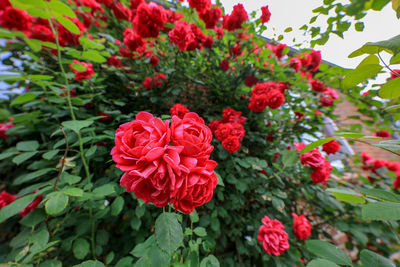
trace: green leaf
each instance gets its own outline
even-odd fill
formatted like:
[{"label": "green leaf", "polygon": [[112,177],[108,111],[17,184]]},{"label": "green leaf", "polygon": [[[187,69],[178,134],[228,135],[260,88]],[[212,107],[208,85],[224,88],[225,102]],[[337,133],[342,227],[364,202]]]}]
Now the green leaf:
[{"label": "green leaf", "polygon": [[61,173],[60,182],[66,183],[70,185],[77,183],[82,179],[80,176],[72,175],[66,172]]},{"label": "green leaf", "polygon": [[111,215],[113,216],[117,216],[122,210],[124,206],[124,198],[120,196],[118,196],[111,205]]},{"label": "green leaf", "polygon": [[339,267],[339,266],[331,261],[324,259],[315,259],[313,260],[307,264],[307,267]]},{"label": "green leaf", "polygon": [[203,237],[207,235],[206,229],[202,227],[197,227],[193,230],[195,234],[201,237]]},{"label": "green leaf", "polygon": [[[15,100],[11,102],[11,106],[24,103],[31,101],[37,97],[37,95],[32,93],[26,93],[18,96]],[[20,77],[22,76],[17,76]],[[1,81],[1,76],[0,79]]]},{"label": "green leaf", "polygon": [[360,256],[361,261],[364,267],[378,267],[376,266],[383,267],[395,267],[395,265],[393,262],[386,258],[376,253],[366,249],[365,249],[361,251]]},{"label": "green leaf", "polygon": [[39,17],[45,19],[49,19],[51,18],[50,14],[49,14],[42,9],[34,7],[30,7],[32,8],[28,8],[27,11],[31,16],[35,17]]},{"label": "green leaf", "polygon": [[354,191],[347,188],[330,188],[325,191],[331,192],[335,197],[338,200],[351,203],[359,203],[363,204],[367,201],[362,197],[362,195]]},{"label": "green leaf", "polygon": [[62,122],[62,126],[69,129],[73,130],[74,132],[78,134],[80,130],[89,126],[93,123],[93,121],[85,120],[73,120],[71,121],[66,121]]},{"label": "green leaf", "polygon": [[364,29],[364,23],[362,22],[358,22],[353,26],[355,26],[355,30],[359,32],[362,32]]},{"label": "green leaf", "polygon": [[20,224],[25,226],[28,227],[33,227],[42,222],[45,218],[47,216],[43,209],[35,209],[26,216],[20,220]]},{"label": "green leaf", "polygon": [[4,152],[0,154],[0,160],[2,160],[10,157],[14,155],[16,152]]},{"label": "green leaf", "polygon": [[93,146],[86,151],[85,156],[88,158],[95,154],[96,150],[97,150],[97,146],[95,145]]},{"label": "green leaf", "polygon": [[386,99],[394,99],[400,97],[400,78],[396,78],[387,82],[383,85],[382,86],[379,91],[379,96]]},{"label": "green leaf", "polygon": [[367,204],[362,207],[362,218],[365,220],[400,220],[400,203],[391,202],[387,202],[386,201],[382,202],[376,202]]},{"label": "green leaf", "polygon": [[169,254],[173,253],[182,243],[183,237],[183,233],[182,228],[177,219],[174,213],[161,213],[157,219],[155,225],[155,235],[157,243],[161,249],[165,251]]},{"label": "green leaf", "polygon": [[197,211],[194,209],[192,213],[190,213],[189,217],[190,215],[190,218],[191,222],[195,223],[199,222],[199,217]]},{"label": "green leaf", "polygon": [[296,165],[299,159],[299,157],[296,151],[290,150],[286,150],[282,152],[282,161],[285,167],[290,167]]},{"label": "green leaf", "polygon": [[27,206],[34,200],[35,196],[34,194],[30,194],[16,200],[8,205],[0,209],[0,223],[4,222],[4,221],[13,216],[17,214],[21,211]]},{"label": "green leaf", "polygon": [[305,147],[300,151],[300,154],[303,154],[309,152],[318,147],[335,139],[336,138],[324,138],[326,139],[321,139],[314,142],[313,142]]},{"label": "green leaf", "polygon": [[400,62],[400,53],[393,55],[390,60],[390,64],[394,65],[395,64],[399,64]]},{"label": "green leaf", "polygon": [[17,143],[16,147],[18,151],[36,151],[39,147],[39,143],[37,141],[33,140],[34,141],[24,141]]},{"label": "green leaf", "polygon": [[41,263],[38,267],[62,267],[62,262],[58,260],[45,260],[45,261]]},{"label": "green leaf", "polygon": [[74,34],[80,35],[80,30],[77,25],[73,22],[71,20],[59,15],[55,16],[55,17],[60,24],[69,31]]},{"label": "green leaf", "polygon": [[335,132],[335,134],[334,135],[338,137],[343,137],[355,139],[361,138],[365,136],[366,135],[358,133],[342,132]]},{"label": "green leaf", "polygon": [[56,194],[52,195],[46,203],[45,205],[45,209],[48,215],[57,215],[64,211],[64,210],[67,206],[69,200],[68,196],[61,192],[57,192]]},{"label": "green leaf", "polygon": [[12,159],[12,162],[18,165],[29,159],[38,153],[36,152],[26,152],[22,153],[18,155]]},{"label": "green leaf", "polygon": [[19,185],[27,182],[31,182],[33,180],[50,172],[54,169],[52,168],[45,168],[29,173],[23,174],[19,176],[13,181],[13,185]]},{"label": "green leaf", "polygon": [[86,239],[82,238],[79,238],[75,240],[73,244],[72,250],[75,257],[76,258],[80,260],[84,259],[89,252],[89,250],[90,246],[88,241]]},{"label": "green leaf", "polygon": [[76,18],[76,15],[70,7],[62,2],[58,0],[51,0],[48,4],[52,12],[60,15],[65,16],[72,18]]},{"label": "green leaf", "polygon": [[40,51],[42,48],[41,41],[39,40],[33,39],[29,39],[25,38],[24,40],[33,51],[36,52]]},{"label": "green leaf", "polygon": [[370,46],[380,48],[381,51],[385,49],[388,50],[392,51],[393,54],[397,54],[400,53],[400,35],[395,36],[387,40],[376,42],[366,44],[366,46]]},{"label": "green leaf", "polygon": [[357,68],[345,76],[342,82],[342,86],[344,89],[348,89],[357,85],[376,75],[376,74],[380,72],[383,67],[379,65],[379,61],[378,57],[374,55],[371,55],[367,57],[356,67]]},{"label": "green leaf", "polygon": [[114,184],[110,183],[109,183],[96,188],[93,191],[93,193],[99,196],[106,196],[111,194],[115,192],[115,188]]},{"label": "green leaf", "polygon": [[352,262],[348,255],[343,251],[330,243],[324,241],[316,240],[310,240],[306,241],[306,248],[312,253],[317,256],[328,260],[340,265],[352,266]]},{"label": "green leaf", "polygon": [[74,267],[104,267],[104,264],[102,262],[95,260],[89,260],[84,262],[83,262],[77,265],[72,266]]},{"label": "green leaf", "polygon": [[373,144],[373,146],[386,149],[393,151],[400,151],[400,145],[390,144]]},{"label": "green leaf", "polygon": [[157,245],[155,243],[155,236],[153,235],[151,235],[145,242],[137,244],[134,248],[130,253],[132,255],[136,257],[145,257],[148,253],[148,252],[153,245]]},{"label": "green leaf", "polygon": [[79,188],[74,187],[70,187],[68,188],[64,191],[62,192],[65,194],[70,196],[79,197],[83,195],[83,190]]},{"label": "green leaf", "polygon": [[86,71],[86,67],[84,65],[80,64],[71,64],[72,69],[76,70],[77,71],[82,72]]},{"label": "green leaf", "polygon": [[82,56],[84,59],[92,61],[98,63],[103,63],[107,61],[98,51],[94,50],[87,50],[89,51],[84,51],[82,54]]},{"label": "green leaf", "polygon": [[43,158],[49,160],[53,160],[56,155],[57,155],[59,151],[57,148],[56,150],[52,150],[47,152],[42,155]]},{"label": "green leaf", "polygon": [[200,267],[219,267],[220,265],[218,259],[213,255],[209,255],[205,258],[203,258],[200,264]]}]

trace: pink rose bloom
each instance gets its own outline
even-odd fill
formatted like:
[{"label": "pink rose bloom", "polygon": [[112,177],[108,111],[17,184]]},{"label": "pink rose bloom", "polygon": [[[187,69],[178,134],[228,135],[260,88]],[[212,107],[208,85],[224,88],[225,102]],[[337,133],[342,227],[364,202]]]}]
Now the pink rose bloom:
[{"label": "pink rose bloom", "polygon": [[263,225],[260,226],[258,236],[257,238],[258,242],[262,242],[262,246],[265,251],[270,255],[272,254],[276,256],[279,256],[287,250],[289,249],[288,234],[284,230],[285,228],[281,222],[275,219],[271,220],[267,215],[262,220]]}]

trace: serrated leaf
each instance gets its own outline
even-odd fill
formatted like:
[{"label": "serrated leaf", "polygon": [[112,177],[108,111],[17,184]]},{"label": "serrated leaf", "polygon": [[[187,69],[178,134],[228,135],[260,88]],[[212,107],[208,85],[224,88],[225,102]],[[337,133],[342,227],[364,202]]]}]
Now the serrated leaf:
[{"label": "serrated leaf", "polygon": [[117,197],[111,205],[111,215],[113,216],[117,216],[122,210],[124,206],[124,202],[125,202],[123,197],[119,196],[120,197]]},{"label": "serrated leaf", "polygon": [[384,202],[376,202],[367,204],[362,207],[362,218],[365,220],[400,220],[400,203],[383,201]]},{"label": "serrated leaf", "polygon": [[348,255],[343,251],[332,244],[331,243],[319,240],[310,240],[306,241],[306,246],[307,250],[308,250],[315,255],[324,259],[326,259],[340,265],[352,266],[352,262]]},{"label": "serrated leaf", "polygon": [[335,139],[336,138],[324,138],[326,139],[321,139],[314,142],[313,142],[305,147],[300,151],[300,154],[303,154],[309,152],[314,149],[318,147]]},{"label": "serrated leaf", "polygon": [[207,235],[206,229],[202,227],[197,227],[193,230],[195,234],[201,237],[203,237]]},{"label": "serrated leaf", "polygon": [[379,96],[385,99],[394,99],[400,97],[400,78],[396,78],[387,82],[383,85],[382,86],[379,91]]},{"label": "serrated leaf", "polygon": [[393,262],[386,258],[376,253],[366,249],[365,249],[361,251],[360,256],[361,261],[364,267],[378,267],[376,266],[383,267],[395,267],[395,265]]},{"label": "serrated leaf", "polygon": [[183,237],[183,233],[182,228],[177,219],[174,213],[161,213],[157,219],[155,225],[155,235],[157,243],[161,249],[165,251],[169,254],[173,253],[182,243]]},{"label": "serrated leaf", "polygon": [[67,206],[69,200],[68,196],[61,192],[58,192],[50,197],[48,201],[46,202],[45,207],[47,214],[52,215],[57,215],[64,211],[64,210]]},{"label": "serrated leaf", "polygon": [[92,122],[94,121],[84,120],[73,120],[71,121],[66,121],[62,122],[62,126],[68,129],[70,129],[74,131],[74,132],[78,134],[80,130],[89,126],[94,123]]}]

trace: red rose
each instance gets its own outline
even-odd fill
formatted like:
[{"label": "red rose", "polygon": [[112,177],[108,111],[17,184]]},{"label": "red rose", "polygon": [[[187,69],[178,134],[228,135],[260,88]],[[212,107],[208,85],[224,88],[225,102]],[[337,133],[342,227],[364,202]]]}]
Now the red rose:
[{"label": "red rose", "polygon": [[292,215],[294,219],[293,226],[293,230],[298,241],[299,240],[307,240],[311,234],[311,226],[309,222],[305,216],[303,215],[301,215],[299,216],[294,213],[292,213]]},{"label": "red rose", "polygon": [[113,66],[117,68],[124,67],[121,61],[121,59],[117,58],[118,57],[114,55],[112,56],[107,59],[107,63],[109,66]]},{"label": "red rose", "polygon": [[0,210],[4,207],[8,205],[14,201],[16,195],[12,195],[7,192],[4,189],[0,194]]},{"label": "red rose", "polygon": [[229,31],[234,31],[234,30],[242,28],[242,23],[248,20],[248,15],[242,4],[238,4],[233,7],[233,10],[231,14],[223,17],[223,28],[227,29]]},{"label": "red rose", "polygon": [[222,60],[219,65],[220,69],[221,69],[226,72],[229,68],[229,61],[225,59],[226,60]]},{"label": "red rose", "polygon": [[258,242],[262,242],[263,249],[270,255],[272,254],[276,256],[279,256],[287,250],[289,249],[288,234],[284,230],[285,228],[281,222],[275,219],[271,220],[267,215],[262,220],[263,225],[260,226],[258,236],[257,238]]},{"label": "red rose", "polygon": [[215,133],[215,132],[218,128],[221,123],[221,122],[222,121],[214,120],[210,122],[208,126],[213,133]]},{"label": "red rose", "polygon": [[212,49],[214,41],[215,40],[211,37],[213,36],[208,36],[204,42],[203,44],[204,46],[205,47],[209,49]]},{"label": "red rose", "polygon": [[326,152],[328,155],[331,154],[336,154],[340,149],[340,144],[335,140],[333,140],[329,142],[324,144],[323,145],[322,151]]},{"label": "red rose", "polygon": [[391,72],[391,78],[389,79],[394,79],[399,77],[400,73],[400,69],[394,69],[393,71],[396,73]]},{"label": "red rose", "polygon": [[75,73],[75,75],[74,79],[78,81],[82,81],[84,79],[90,79],[95,73],[93,70],[93,65],[88,63],[82,62],[79,61],[74,59],[73,62],[73,64],[77,64],[81,65],[85,67],[85,70],[83,71],[78,71],[73,68],[71,63],[70,66],[71,70]]},{"label": "red rose", "polygon": [[99,116],[103,116],[102,117],[100,120],[104,121],[111,120],[112,118],[112,116],[111,115],[106,113],[101,112],[97,115]]},{"label": "red rose", "polygon": [[132,15],[131,11],[128,7],[124,6],[121,2],[117,2],[117,3],[112,5],[111,8],[113,12],[115,17],[118,19],[125,20],[129,21],[129,20]]},{"label": "red rose", "polygon": [[124,37],[123,42],[127,48],[128,47],[131,51],[137,51],[139,52],[144,50],[145,48],[145,40],[137,33],[132,29],[130,28],[126,28],[123,33]]},{"label": "red rose", "polygon": [[200,161],[203,159],[208,159],[210,154],[214,147],[210,144],[212,140],[212,133],[210,129],[206,126],[203,119],[199,117],[195,112],[191,112],[184,115],[183,119],[181,119],[177,116],[172,117],[171,130],[171,141],[174,146],[183,146],[182,155],[192,157],[196,157]]},{"label": "red rose", "polygon": [[269,12],[268,6],[263,6],[265,7],[261,7],[262,14],[260,18],[262,23],[263,24],[269,22],[271,15],[270,10]]},{"label": "red rose", "polygon": [[0,11],[0,24],[1,26],[10,30],[22,31],[26,31],[30,29],[33,18],[26,12],[25,11],[8,6],[4,10]]},{"label": "red rose", "polygon": [[[300,156],[300,160],[303,165],[307,167],[310,166],[313,168],[319,168],[324,166],[325,162],[325,160],[321,153],[319,152],[317,148],[310,151],[301,155]],[[303,143],[299,143],[301,144],[295,144],[296,149],[300,152],[306,145]]]},{"label": "red rose", "polygon": [[255,85],[256,83],[257,85],[258,80],[254,75],[250,75],[248,76],[247,76],[245,80],[245,84],[246,86],[251,87]]},{"label": "red rose", "polygon": [[224,140],[230,135],[231,130],[231,126],[227,123],[219,123],[217,129],[215,131],[215,136],[219,141],[223,141]]},{"label": "red rose", "polygon": [[7,133],[6,135],[7,130],[14,127],[15,125],[12,123],[0,123],[0,137],[4,139],[8,137]]},{"label": "red rose", "polygon": [[381,130],[377,131],[375,134],[374,132],[374,136],[385,138],[387,138],[391,136],[390,132],[389,132],[386,130]]},{"label": "red rose", "polygon": [[265,109],[268,104],[268,98],[266,94],[262,94],[258,95],[254,95],[249,98],[250,103],[248,104],[249,109],[255,112],[261,112]]},{"label": "red rose", "polygon": [[310,62],[307,68],[308,70],[312,72],[316,72],[318,70],[321,63],[321,52],[319,51],[312,50],[312,52],[310,54]]},{"label": "red rose", "polygon": [[241,117],[242,112],[237,111],[231,108],[225,108],[223,111],[223,116],[221,120],[221,122],[236,122],[242,124],[246,121],[246,118],[242,116]]},{"label": "red rose", "polygon": [[328,87],[324,90],[323,94],[326,95],[330,96],[333,100],[335,100],[339,99],[339,95],[338,94],[334,89]]},{"label": "red rose", "polygon": [[23,218],[24,217],[30,213],[37,208],[43,199],[43,197],[42,195],[38,195],[30,204],[21,211],[18,213],[21,214]]},{"label": "red rose", "polygon": [[182,161],[186,162],[186,167],[190,168],[190,173],[186,174],[185,172],[185,181],[180,188],[176,196],[176,199],[173,203],[174,207],[187,214],[193,212],[194,208],[202,205],[210,201],[213,195],[213,191],[216,187],[218,183],[218,180],[214,170],[217,165],[216,161],[207,160],[204,165],[200,166],[191,167],[190,165],[195,163],[194,158],[186,159],[182,158]]},{"label": "red rose", "polygon": [[132,10],[136,10],[140,4],[144,3],[146,1],[144,0],[130,0],[130,7]]},{"label": "red rose", "polygon": [[50,27],[46,25],[36,24],[31,28],[31,31],[29,35],[29,38],[36,39],[40,40],[44,42],[55,42],[55,39]]},{"label": "red rose", "polygon": [[216,7],[214,8],[208,9],[199,14],[199,17],[205,22],[207,30],[208,29],[214,29],[219,19],[220,19],[222,15],[222,11],[220,7]]},{"label": "red rose", "polygon": [[149,77],[146,77],[142,84],[143,84],[144,87],[149,90],[152,88],[153,83],[153,79]]},{"label": "red rose", "polygon": [[325,107],[331,106],[333,105],[333,101],[331,97],[322,97],[319,102],[320,102],[321,105]]},{"label": "red rose", "polygon": [[159,61],[159,58],[155,56],[153,56],[150,58],[150,62],[153,67],[156,67]]},{"label": "red rose", "polygon": [[170,141],[170,136],[169,121],[164,122],[160,119],[155,117],[151,114],[146,112],[141,112],[136,115],[136,120],[120,125],[116,132],[115,139],[115,147],[112,149],[111,154],[113,159],[117,164],[116,166],[123,171],[128,171],[141,169],[143,164],[147,160],[151,160],[158,157],[163,154]]},{"label": "red rose", "polygon": [[278,90],[272,90],[268,92],[266,96],[268,100],[267,99],[268,104],[267,105],[272,109],[276,109],[283,105],[285,101],[285,96]]},{"label": "red rose", "polygon": [[326,89],[325,85],[322,83],[314,79],[310,81],[310,84],[312,88],[312,90],[319,92],[324,92]]},{"label": "red rose", "polygon": [[79,41],[79,37],[86,31],[86,28],[82,22],[77,18],[70,18],[71,21],[75,23],[76,26],[78,26],[80,33],[78,34],[74,34],[72,33],[67,29],[59,23],[58,24],[57,26],[58,38],[61,46],[65,46],[69,44],[74,46],[78,46],[80,45]]},{"label": "red rose", "polygon": [[136,14],[133,20],[133,25],[135,30],[141,37],[146,38],[157,38],[159,35],[159,30],[163,27],[167,20],[166,13],[162,7],[158,5],[153,2],[147,3],[144,2],[139,5],[137,9]]},{"label": "red rose", "polygon": [[198,13],[201,13],[209,8],[211,4],[211,0],[188,0],[189,5],[191,8],[196,9]]},{"label": "red rose", "polygon": [[324,164],[322,167],[313,168],[313,173],[312,171],[311,176],[313,183],[313,184],[320,183],[325,184],[329,178],[330,174],[330,172],[332,169],[332,168],[331,164],[327,161],[325,159]]},{"label": "red rose", "polygon": [[171,117],[172,116],[177,116],[181,119],[183,119],[184,115],[190,112],[186,107],[187,106],[182,105],[178,103],[177,102],[170,110]]},{"label": "red rose", "polygon": [[[283,87],[286,88],[286,85],[284,85],[284,87],[282,84],[273,82],[266,82],[262,83],[259,83],[255,85],[251,92],[251,96],[257,95],[261,95],[263,94],[267,95],[270,91],[275,90],[277,90],[283,93],[284,92],[284,91]],[[282,91],[283,88],[283,92]]]},{"label": "red rose", "polygon": [[173,43],[177,46],[179,50],[184,51],[188,50],[188,51],[196,49],[198,45],[198,40],[197,42],[196,37],[192,30],[191,26],[184,21],[178,21],[173,29],[169,32],[169,36],[172,43]]},{"label": "red rose", "polygon": [[222,146],[230,153],[234,153],[238,150],[239,150],[241,146],[239,137],[232,135],[231,135],[222,141]]}]

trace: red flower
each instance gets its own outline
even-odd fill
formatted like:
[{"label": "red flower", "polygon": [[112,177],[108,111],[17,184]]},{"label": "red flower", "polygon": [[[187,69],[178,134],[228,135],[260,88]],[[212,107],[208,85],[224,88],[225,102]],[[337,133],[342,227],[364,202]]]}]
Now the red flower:
[{"label": "red flower", "polygon": [[73,64],[77,64],[82,65],[86,68],[84,71],[79,71],[75,70],[72,66],[72,64],[69,65],[71,69],[75,74],[74,80],[81,81],[84,79],[89,79],[96,73],[93,71],[93,67],[92,64],[87,63],[78,61],[78,60],[73,59]]},{"label": "red flower", "polygon": [[14,201],[16,195],[12,195],[7,192],[4,189],[0,194],[0,210],[4,207],[8,205]]},{"label": "red flower", "polygon": [[267,105],[272,109],[276,109],[283,105],[285,101],[285,96],[278,90],[270,90],[266,95],[268,103]]},{"label": "red flower", "polygon": [[[116,132],[115,139],[115,146],[112,150],[111,153],[113,159],[117,164],[116,166],[123,171],[132,171],[141,170],[141,169],[146,161],[150,161],[160,155],[163,154],[170,141],[170,136],[169,121],[164,122],[160,119],[155,117],[151,114],[146,112],[141,112],[136,115],[136,120],[120,125]],[[175,153],[176,149],[172,149],[170,153]]]},{"label": "red flower", "polygon": [[340,99],[339,98],[339,96],[337,92],[333,89],[329,87],[327,87],[323,92],[324,95],[328,95],[329,96],[334,100]]},{"label": "red flower", "polygon": [[130,28],[126,28],[123,33],[124,37],[123,42],[127,48],[128,47],[131,51],[137,51],[139,52],[144,50],[145,48],[145,40],[136,32],[132,29]]},{"label": "red flower", "polygon": [[117,58],[118,57],[114,55],[112,56],[107,59],[107,63],[109,66],[113,66],[117,68],[119,68],[124,67],[121,61],[121,59]]},{"label": "red flower", "polygon": [[170,112],[171,116],[177,116],[181,119],[183,119],[184,115],[190,112],[184,105],[177,103],[170,109]]},{"label": "red flower", "polygon": [[312,90],[319,92],[324,92],[326,89],[325,85],[322,83],[318,81],[313,79],[313,80],[310,81],[310,84],[312,88]]},{"label": "red flower", "polygon": [[325,184],[329,178],[330,174],[331,169],[332,171],[332,167],[331,165],[328,161],[324,160],[324,164],[320,167],[313,167],[313,173],[312,171],[311,176],[313,183],[313,184],[320,183]]},{"label": "red flower", "polygon": [[159,58],[155,56],[153,56],[150,58],[150,62],[153,67],[156,67],[159,61]]},{"label": "red flower", "polygon": [[333,140],[327,143],[323,144],[323,149],[321,150],[325,152],[329,155],[330,154],[336,154],[340,149],[340,144],[335,140]]},{"label": "red flower", "polygon": [[23,218],[24,217],[30,213],[37,208],[43,199],[43,197],[42,195],[38,195],[30,204],[21,211],[18,213],[21,214]]},{"label": "red flower", "polygon": [[205,47],[209,49],[212,49],[214,41],[215,40],[211,37],[213,36],[208,36],[204,42],[203,44],[204,46]]},{"label": "red flower", "polygon": [[246,121],[246,118],[242,116],[241,117],[242,112],[237,111],[231,108],[225,108],[223,111],[223,116],[221,120],[223,122],[236,122],[242,124]]},{"label": "red flower", "polygon": [[[319,152],[317,148],[301,155],[300,156],[300,160],[303,165],[307,167],[310,166],[313,168],[320,168],[324,166],[325,162],[325,160],[321,153]],[[295,144],[295,146],[298,152],[300,152],[306,145],[303,143],[299,143],[301,144]]]},{"label": "red flower", "polygon": [[35,24],[31,29],[31,31],[29,37],[33,39],[37,39],[42,41],[45,42],[55,42],[55,39],[53,34],[49,26],[40,24]]},{"label": "red flower", "polygon": [[261,94],[259,95],[254,95],[249,98],[250,102],[248,106],[250,110],[254,111],[255,112],[261,112],[265,109],[268,104],[268,98],[266,94]]},{"label": "red flower", "polygon": [[221,69],[226,72],[229,68],[229,61],[225,59],[221,61],[219,65],[220,69]]},{"label": "red flower", "polygon": [[328,107],[333,105],[333,101],[331,97],[322,97],[319,102],[320,102],[321,105],[325,107]]},{"label": "red flower", "polygon": [[172,43],[173,43],[177,46],[179,50],[183,51],[196,49],[198,45],[198,42],[194,33],[193,33],[191,25],[188,24],[184,21],[178,21],[173,29],[169,32],[169,36]]},{"label": "red flower", "polygon": [[386,130],[381,130],[377,131],[375,134],[374,132],[374,136],[385,138],[389,138],[391,136],[390,132],[389,132]]},{"label": "red flower", "polygon": [[121,2],[117,2],[111,6],[112,12],[113,10],[114,16],[118,19],[125,20],[129,21],[129,20],[132,15],[131,11],[128,7],[124,6]]},{"label": "red flower", "polygon": [[260,19],[261,19],[262,24],[269,22],[271,15],[270,10],[269,12],[268,6],[263,6],[265,7],[261,7],[262,14]]},{"label": "red flower", "polygon": [[234,31],[234,30],[242,28],[242,23],[248,20],[248,15],[242,4],[238,4],[233,7],[233,10],[231,14],[232,15],[227,15],[223,17],[223,28],[228,30],[229,31]]},{"label": "red flower", "polygon": [[213,133],[215,133],[215,132],[218,128],[221,123],[221,122],[222,121],[214,120],[210,122],[208,126]]},{"label": "red flower", "polygon": [[80,34],[74,34],[72,33],[67,29],[59,23],[58,22],[57,28],[58,34],[58,38],[61,46],[65,46],[69,44],[76,46],[80,45],[79,41],[79,37],[86,31],[86,29],[83,23],[78,20],[80,19],[76,18],[71,18],[70,20],[75,23],[78,28],[79,28]]},{"label": "red flower", "polygon": [[130,7],[132,10],[136,10],[140,4],[144,3],[146,1],[144,0],[130,0]]},{"label": "red flower", "polygon": [[393,186],[395,189],[399,189],[400,187],[400,178],[396,178],[393,182]]},{"label": "red flower", "polygon": [[263,225],[260,226],[258,236],[257,238],[258,242],[262,242],[263,249],[270,255],[272,254],[276,256],[279,256],[287,250],[289,249],[288,234],[284,230],[285,228],[281,222],[275,219],[271,220],[267,215],[262,220]]},{"label": "red flower", "polygon": [[[389,79],[394,79],[399,77],[400,74],[400,69],[395,69],[393,70],[395,73],[391,72],[390,75],[391,73],[391,78]],[[394,74],[396,73],[399,74],[399,75]]]},{"label": "red flower", "polygon": [[0,123],[0,137],[4,139],[8,137],[7,133],[6,135],[7,130],[14,127],[15,125],[12,123]]},{"label": "red flower", "polygon": [[198,13],[201,13],[205,11],[209,8],[211,4],[211,0],[188,0],[189,6],[192,8],[196,9]]},{"label": "red flower", "polygon": [[159,35],[159,30],[163,27],[167,20],[166,13],[162,7],[158,5],[153,2],[147,3],[144,2],[139,5],[137,9],[136,14],[133,20],[133,25],[135,30],[141,37],[146,38],[151,37],[156,39]]},{"label": "red flower", "polygon": [[305,216],[303,215],[301,215],[299,216],[294,213],[292,213],[292,215],[294,219],[293,226],[293,230],[297,240],[307,240],[311,234],[311,226],[309,222]]},{"label": "red flower", "polygon": [[246,86],[251,87],[257,84],[258,80],[254,75],[250,75],[246,77],[245,84]]},{"label": "red flower", "polygon": [[143,80],[143,85],[146,89],[150,90],[152,87],[153,83],[153,79],[149,77],[146,77],[144,81]]},{"label": "red flower", "polygon": [[220,19],[222,15],[222,11],[220,7],[216,7],[214,8],[208,9],[199,14],[199,17],[205,22],[207,30],[208,29],[214,29],[219,19]]},{"label": "red flower", "polygon": [[232,136],[229,136],[225,139],[222,142],[222,146],[230,153],[234,153],[238,150],[239,150],[241,146],[239,137],[231,135]]},{"label": "red flower", "polygon": [[172,117],[171,130],[171,141],[174,146],[183,146],[182,155],[190,157],[195,157],[199,162],[204,159],[208,159],[210,154],[214,147],[210,144],[212,140],[212,133],[210,129],[206,126],[203,119],[199,117],[195,112],[191,112],[184,115],[183,119],[181,119],[177,116]]},{"label": "red flower", "polygon": [[100,116],[101,116],[103,117],[99,119],[103,121],[111,120],[112,118],[112,116],[111,115],[106,113],[101,112],[97,115]]},{"label": "red flower", "polygon": [[312,52],[310,54],[310,62],[308,66],[307,67],[308,70],[312,72],[316,72],[318,70],[321,63],[321,52],[319,51],[312,50]]},{"label": "red flower", "polygon": [[217,165],[216,161],[207,160],[204,165],[199,166],[199,165],[192,167],[191,165],[195,163],[196,160],[194,158],[190,158],[190,160],[184,159],[186,166],[191,169],[187,175],[185,172],[185,181],[180,188],[176,196],[176,200],[172,203],[176,209],[178,209],[187,214],[193,212],[194,208],[202,205],[210,201],[213,195],[213,191],[216,187],[218,183],[217,175],[213,171]]},{"label": "red flower", "polygon": [[22,31],[26,31],[30,29],[31,28],[32,18],[28,13],[22,10],[9,6],[0,12],[0,26],[10,30]]}]

